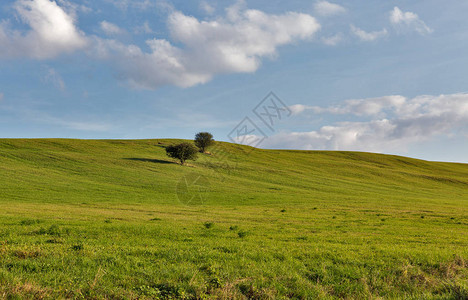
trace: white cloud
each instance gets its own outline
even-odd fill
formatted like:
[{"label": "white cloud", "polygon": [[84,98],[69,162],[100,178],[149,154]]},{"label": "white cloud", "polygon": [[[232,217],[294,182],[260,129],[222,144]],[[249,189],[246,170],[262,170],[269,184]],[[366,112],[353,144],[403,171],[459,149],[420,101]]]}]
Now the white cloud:
[{"label": "white cloud", "polygon": [[100,24],[100,27],[103,32],[107,35],[117,35],[125,33],[125,30],[122,29],[118,26],[112,23],[106,21],[102,21]]},{"label": "white cloud", "polygon": [[291,111],[293,115],[297,115],[303,112],[310,107],[305,105],[299,104],[294,104],[296,105],[289,106],[289,108]]},{"label": "white cloud", "polygon": [[143,33],[148,34],[153,33],[153,31],[148,21],[145,21],[142,25],[134,28],[134,32],[137,34]]},{"label": "white cloud", "polygon": [[66,87],[65,83],[62,77],[61,76],[54,68],[48,67],[46,71],[46,73],[44,77],[44,81],[50,83],[58,89],[62,91],[64,91]]},{"label": "white cloud", "polygon": [[393,10],[390,14],[390,22],[394,25],[401,30],[407,29],[405,30],[413,30],[421,34],[428,34],[434,31],[429,27],[421,20],[417,14],[410,12],[404,12],[399,9],[396,5]]},{"label": "white cloud", "polygon": [[386,29],[380,30],[382,31],[367,32],[353,25],[350,25],[351,31],[353,34],[357,36],[360,40],[365,41],[373,41],[379,38],[385,37],[388,33]]},{"label": "white cloud", "polygon": [[[175,85],[181,87],[187,87],[208,82],[217,74],[256,72],[264,58],[274,59],[277,55],[277,49],[281,46],[312,38],[320,28],[320,24],[309,14],[290,12],[279,15],[268,14],[258,10],[247,9],[244,1],[239,1],[227,8],[225,17],[217,16],[211,20],[201,20],[172,9],[168,11],[169,15],[167,22],[171,39],[153,39],[145,41],[149,51],[134,45],[127,45],[113,39],[107,39],[95,36],[88,37],[76,27],[74,13],[78,8],[69,4],[67,0],[60,0],[62,7],[52,0],[18,0],[14,6],[22,20],[31,28],[25,32],[10,30],[7,22],[0,23],[0,57],[29,57],[39,59],[53,58],[61,54],[84,49],[93,58],[110,60],[119,69],[118,77],[126,80],[135,88],[154,89],[163,85]],[[103,32],[111,36],[118,35],[125,32],[116,25],[103,20],[100,25]],[[155,5],[160,2],[144,1],[131,2],[108,0],[117,5],[139,7]],[[152,31],[146,21],[141,29],[145,33]]]},{"label": "white cloud", "polygon": [[17,57],[26,56],[39,59],[45,59],[54,57],[63,53],[69,53],[84,48],[87,44],[87,40],[85,36],[75,25],[75,20],[53,1],[45,0],[18,0],[14,6],[22,21],[30,27],[30,31],[24,32],[15,31],[9,29],[6,22],[0,23],[0,53],[0,57]]},{"label": "white cloud", "polygon": [[324,108],[315,106],[307,107],[317,113],[324,113],[326,112],[336,114],[354,114],[359,116],[370,115],[378,115],[389,109],[398,110],[406,104],[406,98],[398,95],[394,95],[390,96],[387,96],[375,98],[361,99],[353,99],[344,101],[344,105],[334,106]]},{"label": "white cloud", "polygon": [[206,1],[201,1],[200,4],[200,9],[206,13],[206,14],[211,15],[215,12],[215,7],[211,4]]},{"label": "white cloud", "polygon": [[144,10],[150,9],[149,8],[157,6],[158,2],[159,1],[151,0],[104,0],[107,2],[124,11],[128,10],[129,8],[133,9]]},{"label": "white cloud", "polygon": [[335,35],[328,37],[322,37],[322,42],[326,45],[331,46],[335,46],[340,43],[343,39],[343,38],[342,34],[335,34]]},{"label": "white cloud", "polygon": [[329,1],[319,1],[314,4],[314,8],[317,13],[318,14],[324,16],[328,16],[340,14],[346,12],[345,8],[337,4],[328,2]]},{"label": "white cloud", "polygon": [[93,11],[91,8],[85,5],[81,4],[73,3],[69,1],[65,0],[57,0],[57,3],[64,9],[67,14],[71,16],[75,19],[77,18],[77,14],[78,12],[87,14]]},{"label": "white cloud", "polygon": [[320,108],[298,104],[293,106],[299,113],[309,110],[318,113],[349,114],[351,116],[366,116],[371,118],[366,120],[342,122],[321,127],[317,130],[306,132],[282,132],[267,139],[261,146],[271,148],[316,149],[339,150],[351,150],[380,152],[403,151],[412,145],[442,136],[457,135],[465,139],[468,132],[468,94],[450,94],[452,95],[428,96],[420,96],[410,99],[400,96],[389,96],[377,98],[344,101],[343,105]]},{"label": "white cloud", "polygon": [[277,47],[298,41],[309,39],[320,29],[320,24],[311,16],[306,14],[291,12],[280,15],[273,15],[257,10],[243,8],[243,2],[239,2],[227,9],[226,18],[219,17],[210,21],[202,21],[177,11],[172,12],[169,16],[168,23],[171,39],[183,46],[179,47],[164,39],[153,39],[146,42],[151,51],[146,52],[134,45],[125,45],[111,40],[98,40],[94,50],[96,55],[117,61],[120,68],[120,75],[127,80],[135,87],[139,88],[154,89],[163,85],[170,84],[182,87],[188,87],[210,81],[215,74],[255,72],[260,66],[263,57],[274,58],[277,54]]}]

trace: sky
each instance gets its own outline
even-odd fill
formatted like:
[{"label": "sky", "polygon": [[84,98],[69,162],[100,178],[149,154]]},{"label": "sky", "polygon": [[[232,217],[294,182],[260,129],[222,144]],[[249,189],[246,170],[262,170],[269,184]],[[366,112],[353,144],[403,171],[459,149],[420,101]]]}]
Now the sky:
[{"label": "sky", "polygon": [[199,131],[210,131],[216,140],[237,142],[268,149],[341,150],[376,152],[440,161],[468,162],[468,2],[456,0],[394,1],[292,1],[262,0],[251,1],[113,0],[3,0],[0,5],[0,138],[68,138],[101,139],[192,138]]}]

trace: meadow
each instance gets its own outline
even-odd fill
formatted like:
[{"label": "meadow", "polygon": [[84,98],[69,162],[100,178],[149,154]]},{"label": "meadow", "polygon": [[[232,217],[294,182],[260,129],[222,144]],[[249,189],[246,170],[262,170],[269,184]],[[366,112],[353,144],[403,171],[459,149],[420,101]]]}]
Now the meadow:
[{"label": "meadow", "polygon": [[353,152],[266,150],[219,142],[208,154],[200,154],[198,160],[181,166],[166,156],[164,147],[182,140],[78,140],[56,139],[0,139],[0,299],[349,299],[468,299],[468,164],[432,162],[390,155]]}]

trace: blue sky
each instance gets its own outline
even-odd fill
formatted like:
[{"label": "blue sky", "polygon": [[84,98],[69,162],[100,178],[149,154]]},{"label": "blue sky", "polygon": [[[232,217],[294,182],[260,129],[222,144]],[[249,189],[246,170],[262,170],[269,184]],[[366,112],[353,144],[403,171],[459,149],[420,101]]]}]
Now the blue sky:
[{"label": "blue sky", "polygon": [[[211,131],[217,140],[233,140],[265,148],[352,150],[397,154],[432,160],[468,162],[468,18],[468,1],[239,1],[81,0],[19,0],[1,2],[0,8],[0,137],[131,138],[192,138],[197,131]],[[259,110],[278,105],[275,116],[257,115],[253,110],[260,102]],[[281,101],[265,97],[272,91]],[[240,123],[247,117],[249,122]]]}]

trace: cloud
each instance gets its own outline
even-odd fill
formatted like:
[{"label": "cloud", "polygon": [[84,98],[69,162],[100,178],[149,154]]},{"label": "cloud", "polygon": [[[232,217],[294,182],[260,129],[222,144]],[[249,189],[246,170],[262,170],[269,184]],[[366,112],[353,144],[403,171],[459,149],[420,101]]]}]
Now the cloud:
[{"label": "cloud", "polygon": [[118,62],[120,76],[129,81],[131,85],[137,88],[154,89],[167,84],[183,87],[188,87],[208,82],[215,74],[238,73],[249,73],[254,72],[259,68],[263,57],[274,58],[277,54],[277,47],[312,38],[320,28],[320,24],[310,15],[293,12],[277,15],[268,14],[258,10],[244,9],[244,2],[237,2],[234,6],[228,7],[225,18],[219,17],[210,21],[201,21],[194,17],[186,15],[178,11],[173,11],[169,16],[167,21],[171,39],[178,46],[165,39],[155,39],[147,40],[146,44],[151,51],[145,52],[136,45],[125,45],[115,41],[98,39],[94,51],[97,56]]},{"label": "cloud", "polygon": [[[28,57],[38,59],[49,59],[65,53],[83,50],[93,58],[110,60],[118,69],[118,77],[128,81],[134,88],[154,89],[164,85],[175,85],[181,87],[188,87],[209,82],[215,75],[233,73],[252,73],[258,69],[265,58],[273,59],[278,55],[277,49],[281,46],[312,38],[320,28],[320,24],[309,14],[290,12],[279,15],[270,14],[254,9],[247,9],[244,1],[239,1],[226,9],[226,15],[207,20],[200,20],[173,9],[169,10],[167,24],[170,35],[169,39],[147,39],[145,50],[137,45],[127,45],[116,40],[94,36],[86,37],[75,24],[75,12],[79,7],[67,5],[68,1],[61,0],[62,7],[52,0],[18,0],[14,6],[22,21],[30,27],[26,32],[10,29],[7,22],[0,23],[0,57]],[[114,36],[126,32],[117,25],[104,20],[99,24],[105,35]],[[150,1],[139,1],[135,2],[123,1],[118,5],[137,7],[156,4]],[[152,30],[146,22],[140,30],[147,33]],[[337,43],[335,38],[325,41],[329,44]],[[108,0],[117,5],[116,1]]]},{"label": "cloud", "polygon": [[351,31],[354,35],[355,35],[362,41],[373,41],[379,38],[386,36],[388,32],[385,28],[381,31],[367,32],[353,25],[350,25]]},{"label": "cloud", "polygon": [[289,106],[289,108],[291,111],[293,115],[297,115],[303,112],[307,109],[309,109],[309,106],[304,105],[300,104],[296,104],[296,105]]},{"label": "cloud", "polygon": [[46,74],[44,78],[44,81],[50,83],[58,89],[62,91],[65,91],[66,86],[64,81],[60,74],[53,68],[48,67],[46,71]]},{"label": "cloud", "polygon": [[339,33],[329,37],[322,37],[322,42],[326,45],[331,46],[335,46],[340,43],[343,39],[343,38],[342,34]]},{"label": "cloud", "polygon": [[43,0],[20,0],[15,3],[14,7],[18,13],[22,21],[30,27],[29,31],[23,32],[8,29],[8,23],[4,21],[0,25],[0,57],[18,57],[25,56],[38,59],[45,59],[54,57],[64,53],[70,53],[83,48],[87,46],[87,40],[84,34],[75,25],[75,21],[73,17],[65,12],[55,1]]},{"label": "cloud", "polygon": [[390,14],[390,22],[400,30],[408,30],[415,31],[422,35],[431,33],[434,31],[429,27],[421,20],[417,14],[410,12],[404,12],[395,6],[393,10]]},{"label": "cloud", "polygon": [[206,14],[211,15],[215,12],[215,7],[206,1],[201,1],[200,4],[200,9],[206,13]]},{"label": "cloud", "polygon": [[[252,73],[258,69],[265,58],[273,59],[278,55],[277,51],[278,47],[300,41],[311,39],[320,28],[320,24],[311,15],[294,12],[288,12],[280,15],[268,14],[259,10],[247,9],[245,1],[239,1],[227,8],[225,16],[217,16],[210,20],[200,20],[173,9],[168,10],[167,26],[170,34],[168,39],[147,39],[145,48],[111,39],[95,36],[87,36],[79,30],[75,23],[75,13],[80,7],[67,5],[68,1],[61,0],[62,7],[52,0],[18,0],[14,6],[22,21],[30,27],[26,32],[10,29],[7,22],[0,23],[0,57],[28,57],[38,59],[49,59],[65,53],[69,53],[84,49],[91,58],[111,61],[118,71],[118,77],[129,82],[133,88],[155,89],[164,85],[175,85],[181,87],[188,87],[209,82],[215,75],[233,73]],[[104,20],[99,24],[105,35],[114,36],[126,32],[117,25]],[[129,6],[140,8],[164,2],[140,1],[133,2],[107,0],[126,9]],[[145,33],[152,31],[147,21],[141,29]],[[56,86],[60,88],[60,81],[55,80]]]},{"label": "cloud", "polygon": [[44,77],[44,81],[50,83],[58,89],[62,91],[65,91],[66,85],[65,87],[65,83],[63,80],[62,76],[53,68],[47,68],[46,73]]},{"label": "cloud", "polygon": [[304,109],[311,109],[317,113],[327,113],[325,112],[336,114],[353,114],[358,116],[373,115],[379,115],[385,111],[383,110],[389,109],[398,110],[406,104],[406,98],[402,96],[397,95],[387,96],[375,98],[361,99],[353,99],[344,101],[344,105],[334,106],[324,108],[313,106],[309,106]]},{"label": "cloud", "polygon": [[138,34],[142,33],[149,34],[154,32],[150,26],[148,21],[146,21],[140,26],[138,26],[134,28],[134,33]]},{"label": "cloud", "polygon": [[116,25],[112,23],[106,21],[102,21],[100,24],[100,27],[103,32],[107,35],[118,35],[126,32],[122,29]]},{"label": "cloud", "polygon": [[157,6],[157,2],[159,1],[145,0],[104,0],[109,3],[110,3],[116,7],[123,11],[127,11],[129,8],[133,9],[142,10],[146,10],[152,7],[153,7]]},{"label": "cloud", "polygon": [[73,19],[76,19],[77,15],[78,12],[87,14],[93,11],[90,7],[86,6],[87,5],[73,3],[69,1],[65,0],[57,0],[57,2],[65,11],[68,15],[72,16]]},{"label": "cloud", "polygon": [[305,132],[282,132],[267,139],[262,146],[270,148],[314,149],[331,150],[348,150],[382,152],[403,151],[412,145],[442,136],[459,136],[465,139],[468,133],[468,93],[434,96],[420,96],[410,99],[400,96],[389,96],[377,98],[351,100],[345,101],[342,105],[320,108],[298,104],[291,107],[292,111],[296,110],[296,114],[310,110],[316,113],[346,114],[350,116],[367,117],[371,119],[366,120],[341,122],[324,126],[316,130]]},{"label": "cloud", "polygon": [[345,8],[337,4],[331,3],[327,1],[319,1],[314,4],[314,8],[317,14],[324,16],[328,16],[340,14],[346,12]]}]

